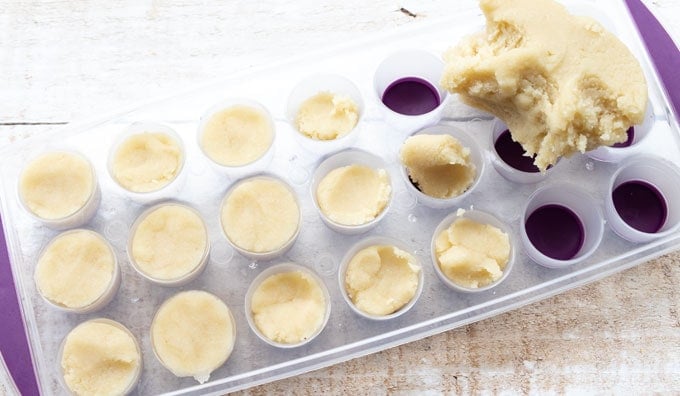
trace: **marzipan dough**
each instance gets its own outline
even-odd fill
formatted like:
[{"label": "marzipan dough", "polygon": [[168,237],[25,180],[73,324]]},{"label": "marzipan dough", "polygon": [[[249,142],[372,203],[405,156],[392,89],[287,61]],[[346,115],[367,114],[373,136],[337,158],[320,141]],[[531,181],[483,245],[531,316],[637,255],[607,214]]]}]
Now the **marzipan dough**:
[{"label": "marzipan dough", "polygon": [[37,286],[41,294],[54,304],[69,308],[84,308],[94,303],[104,295],[110,287],[115,275],[116,258],[110,247],[100,235],[94,232],[80,229],[67,232],[59,235],[51,242],[42,254],[37,263],[35,277]]},{"label": "marzipan dough", "polygon": [[510,256],[510,244],[508,235],[498,228],[488,224],[479,223],[467,218],[459,217],[453,224],[438,235],[435,241],[435,251],[439,266],[445,276],[455,283],[463,287],[474,289],[486,286],[500,279]]},{"label": "marzipan dough", "polygon": [[316,193],[317,202],[321,211],[332,221],[344,225],[359,225],[367,223],[378,217],[385,208],[391,196],[391,187],[388,174],[384,169],[375,169],[361,165],[349,165],[332,170],[320,181]]},{"label": "marzipan dough", "polygon": [[232,190],[224,201],[221,211],[222,226],[225,233],[232,243],[241,248],[250,252],[259,253],[271,252],[281,248],[294,237],[298,230],[300,218],[300,211],[296,200],[292,192],[282,182],[272,178],[260,177],[255,177],[241,183]]},{"label": "marzipan dough", "polygon": [[207,381],[211,373],[225,362],[231,353],[233,348],[235,339],[234,324],[229,308],[217,297],[207,292],[195,290],[178,293],[164,302],[157,312],[151,326],[151,339],[155,353],[161,363],[177,377],[183,377],[192,376],[201,383]]},{"label": "marzipan dough", "polygon": [[242,166],[253,162],[263,156],[272,144],[274,137],[274,128],[267,115],[257,108],[244,105],[234,105],[211,115],[203,128],[200,143],[203,150],[208,157],[218,164],[226,166]]},{"label": "marzipan dough", "polygon": [[327,307],[324,294],[318,282],[311,276],[305,272],[296,270],[272,275],[266,278],[254,291],[251,301],[251,309],[254,322],[256,326],[263,335],[273,341],[286,344],[297,344],[313,336],[323,324]]},{"label": "marzipan dough", "polygon": [[66,152],[51,152],[42,155],[29,163],[24,169],[20,178],[19,192],[22,200],[27,208],[33,213],[42,219],[51,220],[63,219],[75,213],[86,205],[95,192],[96,181],[93,169],[89,162],[79,155]]},{"label": "marzipan dough", "polygon": [[112,321],[95,319],[80,324],[69,333],[65,340],[60,364],[63,371],[64,379],[69,389],[76,395],[121,395],[129,392],[136,381],[142,364],[140,352],[136,341],[130,333],[123,329],[121,324]]},{"label": "marzipan dough", "polygon": [[121,186],[130,191],[141,193],[156,191],[164,187],[176,178],[183,164],[183,155],[181,147],[175,139],[165,133],[145,132],[129,136],[119,145],[114,155],[112,166],[112,175]]},{"label": "marzipan dough", "polygon": [[416,259],[410,254],[394,246],[386,245],[376,245],[362,249],[352,257],[347,267],[344,281],[347,294],[350,299],[358,309],[370,315],[389,315],[399,310],[411,301],[414,297],[418,288],[420,267],[416,264]]},{"label": "marzipan dough", "polygon": [[421,192],[427,195],[437,198],[453,198],[463,193],[473,184],[476,174],[476,169],[470,158],[470,150],[453,137],[445,134],[430,135],[426,134],[418,134],[407,138],[400,151],[400,158],[405,167],[411,180]]},{"label": "marzipan dough", "polygon": [[295,122],[299,132],[308,137],[317,140],[333,140],[345,136],[356,126],[359,116],[358,106],[350,97],[342,95],[337,95],[330,92],[321,92],[304,101],[301,105],[296,116]]},{"label": "marzipan dough", "polygon": [[441,83],[449,92],[458,93],[464,102],[498,116],[508,126],[514,140],[520,143],[529,156],[536,154],[535,165],[543,172],[561,156],[568,156],[577,151],[584,152],[602,145],[610,145],[627,140],[626,130],[632,125],[642,123],[647,101],[647,86],[643,72],[637,60],[623,43],[591,18],[570,15],[563,6],[551,0],[481,0],[480,4],[487,21],[486,31],[468,38],[445,54],[446,67]]},{"label": "marzipan dough", "polygon": [[132,257],[136,265],[142,272],[155,279],[162,280],[171,280],[180,278],[189,274],[203,262],[208,244],[208,237],[206,228],[200,216],[191,209],[180,204],[166,204],[158,207],[144,217],[133,231],[131,247]]}]

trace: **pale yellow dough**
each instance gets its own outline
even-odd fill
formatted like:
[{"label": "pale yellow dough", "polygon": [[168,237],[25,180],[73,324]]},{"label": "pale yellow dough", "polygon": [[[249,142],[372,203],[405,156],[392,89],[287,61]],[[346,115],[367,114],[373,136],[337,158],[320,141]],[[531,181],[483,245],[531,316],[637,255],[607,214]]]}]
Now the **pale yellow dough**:
[{"label": "pale yellow dough", "polygon": [[349,165],[332,170],[321,180],[317,188],[316,197],[320,209],[331,221],[344,225],[359,225],[367,223],[379,216],[385,208],[391,196],[391,187],[388,173],[383,169],[375,169],[361,165]]},{"label": "pale yellow dough", "polygon": [[77,309],[86,307],[94,303],[104,295],[110,287],[114,277],[116,259],[113,252],[102,236],[92,231],[86,230],[74,230],[59,235],[51,242],[39,258],[36,268],[35,278],[38,289],[43,296],[53,303],[64,307]]},{"label": "pale yellow dough", "polygon": [[173,280],[188,275],[202,263],[208,246],[208,237],[206,228],[203,221],[198,214],[189,208],[178,204],[166,204],[155,209],[144,217],[133,231],[131,246],[132,257],[136,265],[142,272],[155,279],[162,280]]},{"label": "pale yellow dough", "polygon": [[257,287],[252,296],[251,307],[254,322],[259,331],[266,337],[275,342],[286,344],[297,344],[311,337],[323,325],[327,307],[325,297],[320,285],[313,277],[302,271],[290,271],[272,275],[268,277]]},{"label": "pale yellow dough", "polygon": [[60,363],[67,386],[75,395],[122,395],[128,393],[136,382],[141,368],[141,355],[136,341],[130,333],[121,325],[113,321],[97,319],[81,323],[67,335],[63,347],[63,352]]},{"label": "pale yellow dough", "polygon": [[642,121],[647,101],[647,86],[643,72],[637,60],[623,43],[591,18],[570,15],[563,6],[551,0],[481,0],[480,4],[487,21],[486,31],[468,38],[445,54],[446,67],[441,82],[446,89],[459,95],[466,103],[492,113],[508,124],[514,140],[519,142],[530,157],[536,153],[535,163],[543,172],[560,157],[593,149],[601,145],[609,145],[627,140],[626,129]]},{"label": "pale yellow dough", "polygon": [[234,322],[229,309],[225,303],[215,296],[207,292],[195,290],[178,293],[164,302],[157,312],[151,326],[151,340],[154,351],[161,363],[177,377],[185,377],[192,376],[201,383],[207,381],[211,373],[225,362],[232,352],[235,340]]},{"label": "pale yellow dough", "polygon": [[298,131],[308,137],[317,140],[333,140],[345,136],[356,126],[359,116],[359,112],[357,104],[348,96],[338,95],[328,92],[321,92],[304,101],[301,105],[296,116],[295,120]]},{"label": "pale yellow dough", "polygon": [[265,112],[253,107],[244,105],[234,105],[211,115],[204,126],[200,141],[201,146],[206,155],[218,164],[226,166],[242,166],[253,162],[263,156],[272,144],[274,137],[274,131],[273,126]]},{"label": "pale yellow dough", "polygon": [[344,281],[347,294],[350,299],[358,309],[370,315],[389,315],[399,310],[411,301],[415,296],[419,282],[419,273],[421,269],[412,255],[394,246],[386,245],[375,245],[363,249],[351,258],[346,271]]},{"label": "pale yellow dough", "polygon": [[164,187],[176,178],[183,164],[183,154],[179,143],[166,133],[145,132],[128,136],[118,147],[114,155],[111,169],[114,178],[121,186],[130,191],[141,193],[156,191]]},{"label": "pale yellow dough", "polygon": [[405,167],[412,182],[416,184],[417,188],[425,194],[437,198],[448,198],[455,197],[463,193],[473,184],[476,173],[476,169],[470,158],[470,150],[453,137],[445,134],[432,135],[424,134],[418,134],[407,138],[400,151],[400,158]]},{"label": "pale yellow dough", "polygon": [[254,178],[243,182],[233,189],[224,201],[221,210],[221,218],[223,230],[232,243],[241,248],[250,252],[259,253],[271,252],[281,248],[294,237],[298,230],[300,219],[300,211],[296,199],[291,191],[280,181],[270,178]]},{"label": "pale yellow dough", "polygon": [[445,276],[455,283],[463,287],[474,289],[486,286],[500,279],[510,256],[510,244],[508,235],[498,228],[488,224],[483,224],[463,217],[457,219],[452,225],[438,235],[435,241],[435,251],[438,263]]},{"label": "pale yellow dough", "polygon": [[42,155],[29,163],[24,169],[20,178],[19,192],[22,200],[29,210],[42,219],[51,220],[63,219],[75,213],[86,205],[95,192],[96,181],[93,169],[89,162],[79,155],[66,152],[51,152]]}]

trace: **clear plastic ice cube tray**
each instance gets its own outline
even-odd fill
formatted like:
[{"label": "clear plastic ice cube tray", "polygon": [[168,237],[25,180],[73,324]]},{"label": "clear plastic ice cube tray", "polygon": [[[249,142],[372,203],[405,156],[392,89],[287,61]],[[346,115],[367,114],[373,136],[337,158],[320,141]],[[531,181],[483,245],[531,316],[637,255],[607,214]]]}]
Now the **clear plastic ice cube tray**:
[{"label": "clear plastic ice cube tray", "polygon": [[[177,95],[86,122],[69,125],[50,136],[40,136],[5,147],[0,154],[0,186],[2,214],[11,261],[40,387],[44,394],[66,394],[59,378],[57,354],[61,340],[78,323],[99,316],[118,320],[133,332],[142,345],[144,370],[135,394],[219,394],[290,376],[395,346],[489,317],[587,283],[635,265],[676,248],[680,240],[679,232],[645,244],[628,243],[606,228],[602,243],[592,257],[568,269],[547,269],[532,262],[518,243],[517,261],[507,279],[495,289],[470,295],[449,289],[435,274],[430,257],[430,240],[437,223],[457,208],[434,210],[418,204],[407,191],[398,171],[397,151],[405,137],[383,122],[372,86],[373,71],[382,58],[397,49],[422,48],[438,54],[484,25],[483,15],[475,9],[312,54],[303,54],[294,59],[248,71]],[[382,235],[403,241],[419,259],[424,271],[424,289],[418,302],[405,314],[387,321],[371,321],[355,314],[342,298],[337,279],[338,264],[348,249],[367,235],[344,236],[325,227],[313,205],[309,189],[311,176],[321,157],[300,148],[285,117],[286,97],[297,81],[319,72],[340,74],[352,80],[360,89],[367,107],[356,146],[384,158],[393,181],[393,202],[385,218],[368,235]],[[88,315],[66,314],[49,306],[40,298],[32,278],[39,252],[57,233],[42,226],[21,208],[16,191],[19,172],[28,158],[49,148],[74,148],[87,156],[96,168],[102,193],[101,207],[87,227],[100,232],[111,242],[122,265],[123,279],[117,297],[102,311]],[[153,285],[134,272],[128,263],[125,249],[130,226],[146,206],[135,204],[117,190],[105,167],[110,146],[126,127],[136,121],[156,121],[176,129],[187,148],[187,182],[176,198],[197,208],[207,222],[212,248],[209,262],[203,274],[182,288],[165,288]],[[234,181],[214,172],[196,144],[198,119],[211,105],[236,96],[259,100],[273,115],[276,125],[275,156],[268,170],[286,180],[299,196],[302,214],[301,235],[291,250],[281,259],[258,263],[245,259],[230,248],[220,230],[218,209],[225,192]],[[237,339],[233,354],[202,386],[191,378],[176,378],[157,361],[150,347],[149,327],[155,311],[167,297],[190,288],[212,292],[228,304],[236,317]],[[260,340],[248,327],[244,310],[244,297],[249,284],[264,268],[287,260],[315,269],[330,290],[332,308],[329,323],[316,339],[300,348],[277,349]],[[521,209],[528,196],[542,184],[578,183],[603,205],[607,182],[617,165],[599,162],[579,154],[561,161],[548,178],[535,186],[510,183],[488,166],[477,189],[458,206],[486,210],[508,224],[517,237]],[[591,15],[616,32],[640,60],[647,77],[654,121],[652,130],[640,150],[680,164],[680,149],[677,123],[669,118],[667,105],[654,70],[622,1],[591,2],[569,1],[564,4],[577,13]],[[441,122],[464,129],[482,148],[489,166],[492,118],[461,104],[453,97]]]}]

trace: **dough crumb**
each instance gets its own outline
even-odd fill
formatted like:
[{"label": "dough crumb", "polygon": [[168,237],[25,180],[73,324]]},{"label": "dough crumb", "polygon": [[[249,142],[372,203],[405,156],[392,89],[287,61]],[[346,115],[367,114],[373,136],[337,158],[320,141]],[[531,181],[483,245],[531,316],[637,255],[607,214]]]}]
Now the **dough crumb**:
[{"label": "dough crumb", "polygon": [[88,161],[80,155],[67,152],[50,152],[42,155],[28,163],[20,176],[19,194],[28,209],[38,217],[49,220],[63,219],[77,212],[85,206],[94,194],[97,182],[94,170]]},{"label": "dough crumb", "polygon": [[384,169],[375,169],[361,165],[349,165],[332,170],[319,183],[316,193],[317,201],[321,211],[331,220],[341,225],[359,225],[367,223],[378,217],[386,207],[391,195],[391,187],[388,174]]},{"label": "dough crumb", "polygon": [[142,193],[156,191],[164,187],[174,180],[182,167],[183,155],[180,145],[170,136],[164,133],[144,132],[129,137],[122,142],[115,153],[112,165],[112,173],[117,182],[123,187],[129,191]]},{"label": "dough crumb", "polygon": [[135,338],[123,326],[114,321],[99,319],[95,319],[83,323],[74,328],[66,337],[60,364],[63,370],[64,380],[71,391],[77,395],[109,395],[126,394],[135,383],[141,368],[141,357]]},{"label": "dough crumb", "polygon": [[458,46],[446,52],[444,56],[446,65],[441,84],[452,93],[458,93],[463,101],[470,105],[494,114],[508,125],[514,140],[519,142],[529,156],[536,155],[534,164],[543,172],[560,157],[626,141],[626,130],[632,125],[642,123],[647,101],[647,87],[644,75],[639,63],[623,43],[591,18],[570,15],[563,6],[551,0],[480,0],[480,6],[487,20],[486,30],[463,40]]},{"label": "dough crumb", "polygon": [[476,171],[475,165],[471,162],[469,148],[463,147],[459,141],[450,135],[442,134],[435,135],[419,134],[408,138],[400,149],[400,158],[407,170],[409,177],[416,187],[425,194],[437,198],[452,198],[464,193],[474,182]]},{"label": "dough crumb", "polygon": [[347,294],[350,299],[358,309],[370,315],[388,315],[398,311],[412,300],[417,292],[420,268],[412,255],[394,246],[386,245],[375,245],[360,250],[349,262],[345,275],[345,286]]},{"label": "dough crumb", "polygon": [[274,136],[274,127],[268,115],[258,108],[246,105],[233,105],[211,115],[205,124],[200,140],[201,147],[207,156],[218,164],[231,167],[247,165],[261,158],[273,144]]},{"label": "dough crumb", "polygon": [[264,336],[275,342],[286,344],[297,344],[313,336],[323,324],[326,312],[326,302],[322,289],[314,278],[302,271],[290,271],[269,276],[260,284],[252,295],[251,306],[254,321],[256,326]]},{"label": "dough crumb", "polygon": [[308,137],[317,140],[332,140],[340,138],[346,135],[353,130],[358,121],[359,113],[358,107],[354,100],[348,96],[334,94],[330,92],[321,92],[304,101],[301,105],[295,120],[298,131]]},{"label": "dough crumb", "polygon": [[35,279],[38,289],[43,296],[53,303],[67,308],[80,309],[90,306],[105,296],[110,289],[115,276],[116,266],[116,259],[113,251],[101,235],[90,230],[80,229],[66,232],[59,235],[51,242],[42,254],[38,261],[35,272]]},{"label": "dough crumb", "polygon": [[476,289],[490,284],[501,278],[510,255],[510,244],[508,235],[498,228],[488,224],[479,223],[467,218],[462,217],[457,219],[453,224],[438,235],[435,241],[435,251],[438,264],[445,276],[455,283],[465,288]]},{"label": "dough crumb", "polygon": [[148,276],[157,280],[166,281],[180,279],[190,274],[203,262],[209,242],[206,227],[201,217],[191,208],[177,204],[165,204],[146,214],[133,231],[130,247],[133,260],[139,269]]},{"label": "dough crumb", "polygon": [[177,377],[194,377],[199,383],[203,383],[209,379],[210,373],[224,364],[232,352],[235,340],[234,323],[230,310],[222,300],[210,293],[198,290],[190,290],[178,293],[166,300],[158,310],[151,325],[151,340],[153,348],[160,362]]},{"label": "dough crumb", "polygon": [[232,243],[241,248],[250,252],[259,253],[273,252],[287,244],[296,234],[299,228],[300,216],[300,211],[296,198],[288,187],[282,182],[274,178],[266,177],[254,177],[241,183],[231,191],[224,201],[221,211],[221,218],[223,230]]}]

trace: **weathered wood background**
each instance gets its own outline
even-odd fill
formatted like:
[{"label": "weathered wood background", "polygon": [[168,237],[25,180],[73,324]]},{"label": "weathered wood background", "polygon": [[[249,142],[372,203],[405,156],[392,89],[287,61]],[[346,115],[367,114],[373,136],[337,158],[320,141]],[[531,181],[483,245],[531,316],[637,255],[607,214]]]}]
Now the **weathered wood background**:
[{"label": "weathered wood background", "polygon": [[[181,90],[234,72],[308,50],[438,16],[476,7],[476,1],[347,0],[343,2],[303,0],[290,2],[272,1],[87,1],[79,0],[29,1],[0,1],[0,145],[40,133],[48,133],[66,123]],[[487,320],[380,353],[245,391],[251,394],[278,392],[301,394],[340,391],[348,393],[433,393],[450,392],[517,393],[610,392],[617,393],[680,392],[680,253],[673,253],[593,284]],[[678,43],[680,39],[680,0],[645,1],[658,17]]]}]

